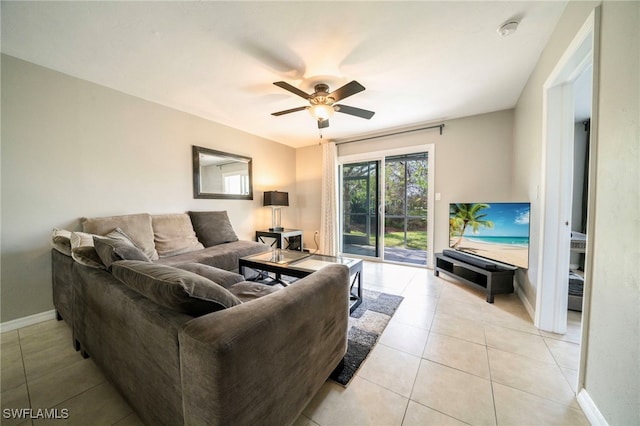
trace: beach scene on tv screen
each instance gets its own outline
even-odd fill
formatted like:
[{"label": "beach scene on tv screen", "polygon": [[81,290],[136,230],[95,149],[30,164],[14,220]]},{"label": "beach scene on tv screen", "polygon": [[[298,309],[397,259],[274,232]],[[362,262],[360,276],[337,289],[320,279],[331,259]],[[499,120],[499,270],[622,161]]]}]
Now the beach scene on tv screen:
[{"label": "beach scene on tv screen", "polygon": [[450,208],[450,247],[454,249],[523,268],[528,268],[529,230],[530,203],[451,203]]}]

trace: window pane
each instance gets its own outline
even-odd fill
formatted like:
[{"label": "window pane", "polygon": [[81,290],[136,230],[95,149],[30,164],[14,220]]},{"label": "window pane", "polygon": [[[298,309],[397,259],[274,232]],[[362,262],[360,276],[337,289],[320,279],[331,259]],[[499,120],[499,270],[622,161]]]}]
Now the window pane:
[{"label": "window pane", "polygon": [[395,216],[404,215],[405,201],[405,165],[403,161],[397,160],[388,160],[387,158],[385,166],[385,213],[388,215]]}]

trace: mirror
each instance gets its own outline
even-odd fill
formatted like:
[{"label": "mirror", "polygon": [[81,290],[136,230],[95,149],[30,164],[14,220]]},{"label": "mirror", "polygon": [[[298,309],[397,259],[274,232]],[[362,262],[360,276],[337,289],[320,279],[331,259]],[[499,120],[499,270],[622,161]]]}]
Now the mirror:
[{"label": "mirror", "polygon": [[252,180],[252,159],[250,158],[196,146],[192,146],[194,198],[221,199],[253,199]]}]

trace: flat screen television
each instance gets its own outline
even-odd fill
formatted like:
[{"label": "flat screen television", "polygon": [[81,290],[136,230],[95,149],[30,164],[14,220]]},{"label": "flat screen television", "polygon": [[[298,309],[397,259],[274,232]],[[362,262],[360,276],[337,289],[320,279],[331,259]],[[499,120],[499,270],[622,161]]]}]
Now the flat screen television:
[{"label": "flat screen television", "polygon": [[529,225],[530,203],[503,202],[505,203],[450,203],[449,226],[450,248],[499,262],[523,268],[528,268],[529,250]]}]

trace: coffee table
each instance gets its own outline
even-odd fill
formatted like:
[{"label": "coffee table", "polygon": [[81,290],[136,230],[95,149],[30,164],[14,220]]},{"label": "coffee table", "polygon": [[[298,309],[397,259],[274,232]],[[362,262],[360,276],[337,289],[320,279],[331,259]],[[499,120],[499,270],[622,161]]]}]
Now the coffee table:
[{"label": "coffee table", "polygon": [[298,278],[302,278],[307,276],[325,266],[331,264],[343,264],[349,267],[350,279],[350,312],[352,312],[362,303],[362,260],[353,258],[329,256],[289,250],[275,249],[271,251],[240,258],[239,261],[239,272],[244,276],[244,267],[275,274],[276,276],[276,281],[286,286],[289,284],[281,280],[282,275]]}]

